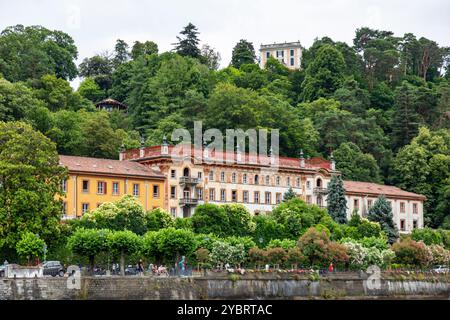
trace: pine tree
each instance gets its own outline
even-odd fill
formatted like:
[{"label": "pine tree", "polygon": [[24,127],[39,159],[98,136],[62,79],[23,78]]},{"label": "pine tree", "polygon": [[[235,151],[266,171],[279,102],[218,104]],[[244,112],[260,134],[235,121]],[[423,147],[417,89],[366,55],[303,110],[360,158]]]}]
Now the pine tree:
[{"label": "pine tree", "polygon": [[179,54],[183,56],[187,56],[195,58],[199,58],[201,55],[201,51],[198,47],[198,44],[200,41],[197,35],[199,34],[196,27],[191,22],[179,33],[185,37],[183,38],[177,36],[178,42],[176,44],[175,51]]},{"label": "pine tree", "polygon": [[283,195],[283,201],[285,202],[290,200],[293,199],[297,198],[297,194],[293,191],[292,187],[290,187],[287,192]]},{"label": "pine tree", "polygon": [[375,202],[373,206],[369,209],[368,219],[371,221],[378,222],[383,230],[386,234],[388,238],[389,243],[394,243],[399,236],[398,231],[394,223],[392,209],[386,198],[382,194]]},{"label": "pine tree", "polygon": [[124,63],[128,61],[130,57],[129,48],[128,44],[123,40],[119,39],[116,41],[115,50],[115,54],[113,60],[114,67],[117,68],[119,65]]},{"label": "pine tree", "polygon": [[328,212],[335,221],[339,223],[347,223],[347,202],[345,198],[345,191],[342,180],[341,176],[334,175],[331,180],[328,186],[327,204]]},{"label": "pine tree", "polygon": [[238,69],[239,69],[241,65],[246,64],[251,64],[255,63],[256,57],[254,48],[252,43],[247,41],[243,39],[241,39],[236,45],[233,49],[231,62],[232,66]]},{"label": "pine tree", "polygon": [[396,96],[394,110],[394,121],[395,125],[392,132],[394,148],[398,149],[409,143],[418,133],[419,121],[419,117],[416,110],[417,93],[415,88],[411,85],[405,82],[401,86],[396,89]]}]

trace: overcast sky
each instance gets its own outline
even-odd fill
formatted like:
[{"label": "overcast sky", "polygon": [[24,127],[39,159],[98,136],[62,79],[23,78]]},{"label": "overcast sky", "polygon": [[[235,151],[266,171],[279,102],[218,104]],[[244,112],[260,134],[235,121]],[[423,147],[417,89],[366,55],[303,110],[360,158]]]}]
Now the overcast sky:
[{"label": "overcast sky", "polygon": [[116,39],[121,38],[131,45],[136,40],[142,41],[151,40],[157,43],[161,52],[171,50],[180,30],[190,22],[198,27],[201,41],[210,45],[220,52],[222,59],[221,65],[225,66],[229,64],[233,47],[240,38],[253,42],[257,51],[261,43],[300,41],[304,47],[309,47],[316,37],[328,36],[337,41],[344,41],[351,44],[356,29],[362,26],[393,31],[398,37],[407,32],[413,32],[418,38],[422,36],[435,40],[442,46],[450,46],[450,1],[444,0],[299,0],[270,1],[264,0],[169,0],[165,1],[143,0],[69,0],[65,1],[47,0],[34,1],[30,0],[0,0],[0,29],[16,24],[31,25],[42,25],[50,29],[61,30],[71,35],[74,39],[79,51],[78,64],[83,58],[108,50],[113,50]]}]

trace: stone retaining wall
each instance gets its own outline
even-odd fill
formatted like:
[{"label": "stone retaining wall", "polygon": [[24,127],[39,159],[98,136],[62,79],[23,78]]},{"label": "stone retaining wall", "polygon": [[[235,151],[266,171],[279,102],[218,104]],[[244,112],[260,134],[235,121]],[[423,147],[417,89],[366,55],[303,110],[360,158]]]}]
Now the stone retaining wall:
[{"label": "stone retaining wall", "polygon": [[193,278],[167,278],[130,276],[124,277],[82,277],[78,288],[74,288],[73,282],[69,278],[49,277],[42,278],[0,279],[0,300],[85,299],[116,299],[159,300],[171,299],[182,300],[205,299],[336,299],[361,297],[374,298],[396,298],[416,296],[430,296],[441,299],[450,299],[448,278],[406,279],[384,278],[378,281],[368,281],[367,277],[359,274],[347,275],[335,275],[323,277],[316,281],[305,276],[267,274],[255,275],[238,275],[216,274],[205,277]]}]

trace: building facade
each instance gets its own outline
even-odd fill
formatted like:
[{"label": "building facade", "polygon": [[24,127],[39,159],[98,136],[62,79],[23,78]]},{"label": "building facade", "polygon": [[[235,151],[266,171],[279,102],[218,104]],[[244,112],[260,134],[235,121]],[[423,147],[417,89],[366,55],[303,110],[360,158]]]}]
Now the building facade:
[{"label": "building facade", "polygon": [[[197,149],[191,145],[181,148],[165,144],[161,146],[145,147],[120,152],[120,160],[115,160],[67,156],[60,156],[60,165],[68,167],[69,177],[62,184],[65,195],[63,202],[64,218],[80,217],[85,213],[95,209],[105,202],[114,202],[124,195],[134,195],[146,210],[162,207],[174,217],[191,217],[198,205],[205,203],[221,204],[234,203],[243,204],[253,215],[269,213],[283,200],[283,196],[290,188],[306,203],[326,208],[327,200],[327,188],[333,174],[341,174],[335,170],[335,163],[332,157],[328,160],[318,157],[306,159],[301,152],[299,158],[264,156],[238,152],[229,153],[201,148]],[[396,187],[357,181],[343,181],[346,193],[348,220],[355,211],[363,218],[380,195],[384,195],[391,205],[395,223],[401,233],[409,233],[415,228],[423,228],[423,202],[427,199],[422,195],[408,192]]]},{"label": "building facade", "polygon": [[164,208],[165,190],[165,178],[163,174],[138,163],[134,162],[60,155],[60,165],[67,167],[69,174],[68,179],[62,182],[62,188],[65,194],[63,198],[63,206],[64,218],[68,219],[72,218],[81,217],[84,213],[94,210],[103,203],[116,201],[124,195],[132,195],[137,198],[146,211],[159,207]]},{"label": "building facade", "polygon": [[331,174],[335,172],[333,162],[320,158],[305,159],[301,156],[297,158],[278,157],[278,167],[274,166],[275,157],[265,156],[252,156],[246,153],[237,152],[230,155],[223,152],[210,152],[206,149],[196,150],[193,146],[189,146],[190,156],[174,156],[174,146],[157,146],[130,150],[121,153],[121,159],[129,161],[135,161],[160,171],[166,176],[165,207],[174,217],[190,217],[194,212],[196,206],[205,203],[223,204],[228,203],[241,203],[255,214],[270,212],[278,204],[282,201],[284,195],[291,187],[298,196],[308,203],[322,207],[326,206],[326,187],[331,178]]},{"label": "building facade", "polygon": [[[120,156],[122,160],[138,162],[155,170],[159,170],[166,178],[164,207],[174,217],[190,217],[198,205],[205,203],[223,204],[230,203],[242,203],[252,214],[263,214],[269,212],[282,201],[284,194],[291,188],[301,199],[310,204],[326,207],[326,197],[328,184],[333,174],[340,174],[335,169],[334,159],[327,160],[320,158],[305,159],[301,153],[299,158],[278,157],[264,156],[254,156],[244,153],[236,152],[230,155],[222,152],[209,152],[206,148],[196,149],[190,145],[188,153],[175,151],[173,146],[164,145],[123,151]],[[396,187],[363,182],[344,181],[347,204],[347,216],[349,220],[355,210],[361,217],[366,217],[370,208],[380,195],[386,196],[393,209],[394,221],[401,233],[409,233],[415,228],[423,228],[423,203],[426,199],[423,195],[407,192]],[[278,161],[276,166],[273,161]]]},{"label": "building facade", "polygon": [[372,183],[355,181],[344,181],[344,187],[346,190],[346,197],[348,210],[347,213],[349,219],[352,213],[357,212],[361,217],[366,217],[368,212],[379,196],[384,195],[391,206],[393,214],[393,219],[400,233],[409,233],[416,228],[423,228],[424,224],[423,217],[423,203],[427,198],[422,195],[405,191],[399,188],[393,186],[389,186]]},{"label": "building facade", "polygon": [[269,57],[273,57],[283,64],[288,68],[293,70],[301,68],[302,52],[302,48],[300,42],[292,42],[288,43],[287,42],[283,43],[277,43],[264,45],[262,44],[260,48],[260,67],[263,69]]}]

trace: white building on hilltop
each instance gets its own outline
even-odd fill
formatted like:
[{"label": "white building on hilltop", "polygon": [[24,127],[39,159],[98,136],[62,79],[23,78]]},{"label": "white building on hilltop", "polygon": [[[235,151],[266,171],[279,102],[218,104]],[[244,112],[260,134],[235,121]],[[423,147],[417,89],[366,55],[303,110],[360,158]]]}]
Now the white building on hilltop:
[{"label": "white building on hilltop", "polygon": [[271,56],[277,59],[281,63],[285,65],[288,68],[293,70],[301,68],[302,52],[302,48],[300,42],[296,42],[267,44],[265,45],[261,44],[260,51],[260,67],[263,69],[267,61]]}]

